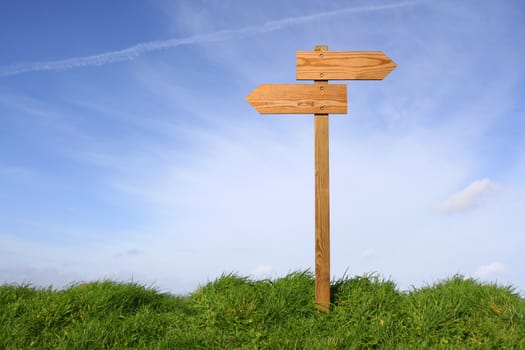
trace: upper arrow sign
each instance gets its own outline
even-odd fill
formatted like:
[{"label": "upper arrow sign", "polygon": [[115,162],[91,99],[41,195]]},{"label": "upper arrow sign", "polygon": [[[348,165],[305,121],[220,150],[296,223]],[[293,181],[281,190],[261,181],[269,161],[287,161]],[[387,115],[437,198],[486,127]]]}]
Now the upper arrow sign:
[{"label": "upper arrow sign", "polygon": [[342,84],[325,84],[306,85],[296,84],[261,84],[245,98],[260,114],[347,114],[347,94],[346,85]]},{"label": "upper arrow sign", "polygon": [[296,57],[296,80],[380,80],[387,76],[397,65],[392,60],[382,52],[360,52],[356,51],[350,52],[343,52],[321,51],[312,52],[298,51]]}]

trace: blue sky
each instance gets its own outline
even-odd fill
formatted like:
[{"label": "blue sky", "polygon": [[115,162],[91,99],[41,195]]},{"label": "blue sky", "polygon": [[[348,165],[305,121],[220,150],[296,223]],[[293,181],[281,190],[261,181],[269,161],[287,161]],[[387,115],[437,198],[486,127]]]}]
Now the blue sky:
[{"label": "blue sky", "polygon": [[13,1],[1,5],[0,21],[0,281],[62,287],[74,282],[108,278],[123,281],[133,280],[175,293],[186,293],[226,271],[257,278],[276,277],[295,270],[314,269],[314,226],[313,120],[312,116],[259,115],[244,99],[259,83],[295,83],[295,53],[324,43],[333,51],[384,50],[399,66],[383,81],[347,81],[349,114],[330,117],[332,276],[337,277],[375,272],[398,283],[400,290],[418,287],[458,273],[482,280],[514,285],[524,295],[525,197],[525,59],[525,7],[521,1],[298,1],[161,1],[121,2]]}]

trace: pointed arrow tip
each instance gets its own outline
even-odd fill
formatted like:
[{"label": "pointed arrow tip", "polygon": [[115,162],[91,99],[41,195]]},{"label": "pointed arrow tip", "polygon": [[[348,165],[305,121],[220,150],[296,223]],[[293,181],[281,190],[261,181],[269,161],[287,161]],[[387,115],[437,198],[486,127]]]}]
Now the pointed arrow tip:
[{"label": "pointed arrow tip", "polygon": [[255,106],[254,104],[256,92],[258,89],[258,87],[255,88],[255,89],[251,91],[249,95],[247,95],[245,99],[251,106],[257,110],[256,104]]},{"label": "pointed arrow tip", "polygon": [[248,103],[252,104],[253,98],[253,94],[255,90],[253,91],[248,95],[245,98]]},{"label": "pointed arrow tip", "polygon": [[390,57],[383,52],[382,52],[385,57],[388,61],[388,66],[389,70],[388,71],[383,78],[383,79],[391,73],[397,66],[396,62]]}]

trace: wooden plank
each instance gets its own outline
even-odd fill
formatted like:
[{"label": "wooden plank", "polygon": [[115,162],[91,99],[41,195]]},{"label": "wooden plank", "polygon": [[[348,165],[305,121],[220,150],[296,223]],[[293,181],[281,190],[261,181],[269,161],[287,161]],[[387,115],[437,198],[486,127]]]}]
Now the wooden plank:
[{"label": "wooden plank", "polygon": [[387,76],[396,66],[395,62],[382,52],[365,51],[335,52],[324,52],[318,51],[314,52],[298,51],[296,55],[296,80],[313,80],[317,79],[330,80],[381,80]]},{"label": "wooden plank", "polygon": [[246,100],[261,114],[312,114],[316,113],[347,114],[347,89],[345,84],[328,84],[325,82],[322,84],[310,84],[306,85],[298,84],[261,84],[247,96]]},{"label": "wooden plank", "polygon": [[[328,114],[317,113],[314,118],[315,150],[315,276],[315,303],[320,311],[330,312],[330,221],[329,198],[329,118]],[[328,81],[316,80],[313,86],[323,86]],[[328,50],[328,46],[316,46],[315,51],[324,51]]]},{"label": "wooden plank", "polygon": [[316,114],[314,118],[315,138],[315,276],[315,301],[321,311],[329,311],[330,307],[330,222],[329,199],[329,115],[324,115]]}]

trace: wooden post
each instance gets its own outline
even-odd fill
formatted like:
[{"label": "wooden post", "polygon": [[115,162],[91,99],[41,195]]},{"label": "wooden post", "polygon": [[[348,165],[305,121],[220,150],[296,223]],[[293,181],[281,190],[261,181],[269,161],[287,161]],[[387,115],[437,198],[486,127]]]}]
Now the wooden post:
[{"label": "wooden post", "polygon": [[328,80],[380,80],[387,76],[397,65],[382,52],[359,51],[329,52],[327,46],[316,46],[313,52],[298,51],[296,55],[296,80],[314,80],[314,84],[303,85],[277,84],[261,84],[247,96],[247,100],[260,114],[314,114],[315,152],[315,303],[320,311],[330,312],[330,230],[329,195],[329,114],[347,114],[347,102],[346,85],[328,84]]},{"label": "wooden post", "polygon": [[[319,310],[329,312],[330,310],[330,226],[329,203],[329,117],[327,113],[315,113],[314,120],[315,148],[315,302]],[[313,84],[323,90],[328,81],[326,80],[315,80]],[[314,50],[320,52],[328,50],[327,46],[316,46]]]}]

